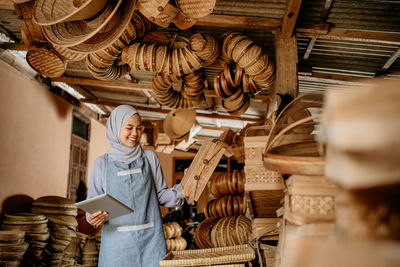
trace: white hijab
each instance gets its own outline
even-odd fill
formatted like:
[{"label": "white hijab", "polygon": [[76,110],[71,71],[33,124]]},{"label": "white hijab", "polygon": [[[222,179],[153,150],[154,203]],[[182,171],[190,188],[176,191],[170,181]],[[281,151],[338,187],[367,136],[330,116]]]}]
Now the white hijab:
[{"label": "white hijab", "polygon": [[142,156],[143,151],[138,141],[135,147],[131,148],[121,143],[120,138],[120,132],[122,128],[127,122],[131,116],[135,114],[139,115],[136,109],[131,106],[127,105],[120,105],[112,111],[106,125],[106,136],[110,143],[110,147],[108,151],[109,159],[113,161],[131,162],[137,158]]}]

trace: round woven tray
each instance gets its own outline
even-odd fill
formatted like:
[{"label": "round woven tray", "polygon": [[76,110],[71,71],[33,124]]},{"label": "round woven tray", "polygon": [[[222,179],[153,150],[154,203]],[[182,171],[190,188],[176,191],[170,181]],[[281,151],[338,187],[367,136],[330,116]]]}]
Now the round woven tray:
[{"label": "round woven tray", "polygon": [[40,74],[50,78],[60,77],[64,74],[65,70],[65,63],[57,54],[50,50],[45,48],[37,47],[33,47],[26,53],[26,59],[29,65]]}]

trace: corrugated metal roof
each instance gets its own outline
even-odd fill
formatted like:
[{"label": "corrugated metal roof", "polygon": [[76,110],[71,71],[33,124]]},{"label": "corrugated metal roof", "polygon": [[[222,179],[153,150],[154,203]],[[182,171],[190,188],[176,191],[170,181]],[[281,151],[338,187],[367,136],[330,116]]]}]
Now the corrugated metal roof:
[{"label": "corrugated metal roof", "polygon": [[400,47],[400,45],[392,45],[370,42],[360,42],[335,40],[317,39],[312,49],[309,59],[306,61],[303,60],[304,54],[311,39],[299,37],[298,40],[298,49],[299,61],[303,61],[303,65],[312,67],[313,69],[328,70],[328,69],[337,73],[345,74],[346,73],[351,76],[369,76],[371,77],[380,72],[381,69],[385,63]]},{"label": "corrugated metal roof", "polygon": [[[391,1],[369,0],[365,1],[359,0],[333,0],[329,13],[325,22],[330,23],[333,27],[350,29],[369,30],[395,32],[400,32],[400,1],[395,0]],[[319,21],[325,2],[325,0],[310,0],[308,1],[302,1],[300,13],[297,21]]]}]

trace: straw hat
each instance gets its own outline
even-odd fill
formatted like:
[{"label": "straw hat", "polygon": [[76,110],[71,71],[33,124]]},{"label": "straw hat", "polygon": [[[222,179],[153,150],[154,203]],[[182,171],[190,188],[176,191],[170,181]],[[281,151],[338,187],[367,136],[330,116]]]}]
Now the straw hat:
[{"label": "straw hat", "polygon": [[180,109],[176,110],[173,110],[169,112],[164,120],[163,127],[166,134],[172,139],[178,139],[183,137],[188,134],[191,128],[196,120],[196,113],[195,109]]},{"label": "straw hat", "polygon": [[[124,1],[120,0],[108,0],[106,4],[101,13],[92,19],[84,20],[70,21],[62,22],[50,25],[42,26],[43,31],[47,40],[52,44],[53,44],[65,47],[69,47],[77,45],[89,39],[106,27],[106,26],[110,21],[112,19],[118,19],[117,16],[114,16],[120,8],[126,6],[120,4]],[[119,12],[123,12],[123,10]]]},{"label": "straw hat", "polygon": [[127,30],[134,12],[136,3],[136,0],[125,0],[118,9],[114,16],[112,15],[113,18],[97,33],[89,39],[77,45],[69,47],[72,50],[78,52],[95,52],[104,49],[109,46],[120,38],[124,31]]},{"label": "straw hat", "polygon": [[94,16],[103,9],[107,2],[107,0],[65,0],[61,1],[51,0],[37,0],[35,4],[34,12],[33,17],[37,24],[42,25],[50,25],[62,22],[80,20],[88,19]]}]

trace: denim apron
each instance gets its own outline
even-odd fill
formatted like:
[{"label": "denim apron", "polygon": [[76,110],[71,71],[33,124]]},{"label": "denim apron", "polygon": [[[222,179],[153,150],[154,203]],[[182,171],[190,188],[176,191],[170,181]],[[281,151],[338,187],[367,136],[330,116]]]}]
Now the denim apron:
[{"label": "denim apron", "polygon": [[129,164],[116,161],[109,161],[106,166],[106,192],[125,204],[134,210],[135,212],[112,219],[104,223],[102,232],[99,262],[99,267],[122,267],[126,266],[139,267],[154,267],[159,266],[159,262],[163,256],[167,253],[159,206],[149,162],[144,154]]}]

